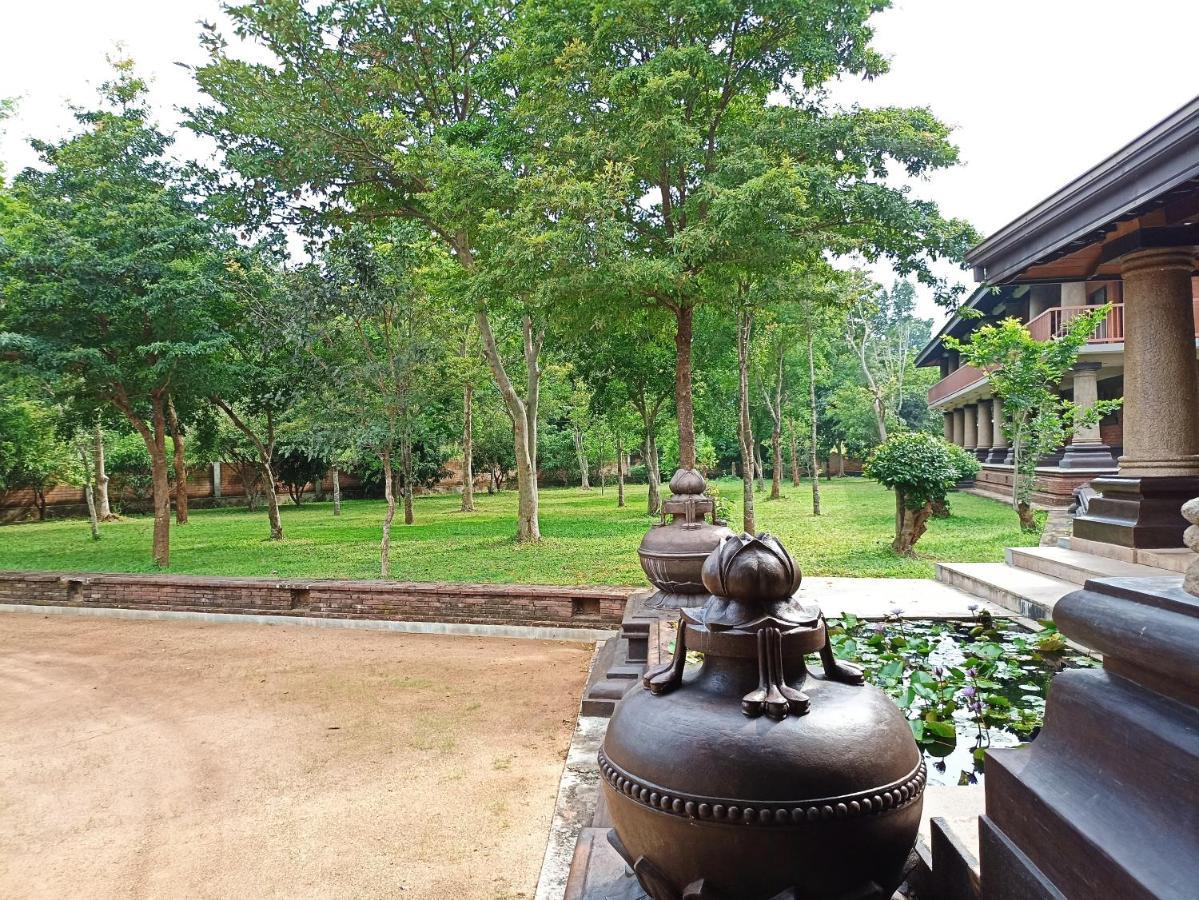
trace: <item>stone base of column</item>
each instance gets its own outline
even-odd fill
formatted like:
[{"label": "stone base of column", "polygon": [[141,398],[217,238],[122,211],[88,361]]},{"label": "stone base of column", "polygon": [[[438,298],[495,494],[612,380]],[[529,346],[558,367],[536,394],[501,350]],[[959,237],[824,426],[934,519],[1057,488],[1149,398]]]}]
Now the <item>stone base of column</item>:
[{"label": "stone base of column", "polygon": [[1009,457],[1011,452],[1010,448],[1002,447],[996,447],[991,449],[985,462],[989,464],[998,465],[1011,464]]},{"label": "stone base of column", "polygon": [[1044,730],[1030,747],[986,753],[986,814],[980,821],[981,895],[989,900],[1043,900],[1066,897],[1179,897],[1192,895],[1199,880],[1199,830],[1179,825],[1199,774],[1199,751],[1194,736],[1199,726],[1199,698],[1194,689],[1199,670],[1199,599],[1183,591],[1180,578],[1103,578],[1061,599],[1054,608],[1054,618],[1064,635],[1103,654],[1104,669],[1069,669],[1056,677],[1048,700]]},{"label": "stone base of column", "polygon": [[991,452],[991,448],[977,448],[973,451],[975,454],[977,459],[981,462],[987,462]]},{"label": "stone base of column", "polygon": [[1082,539],[1141,549],[1183,547],[1182,536],[1188,525],[1180,511],[1182,504],[1199,494],[1199,476],[1136,477],[1110,476],[1093,479],[1091,485],[1101,495],[1092,499],[1086,515],[1074,519],[1074,536]]},{"label": "stone base of column", "polygon": [[1040,458],[1038,465],[1039,468],[1050,468],[1057,467],[1063,458],[1065,449],[1061,448]]},{"label": "stone base of column", "polygon": [[1067,446],[1057,467],[1064,469],[1101,469],[1112,470],[1116,468],[1116,461],[1111,448],[1103,443],[1074,443]]}]

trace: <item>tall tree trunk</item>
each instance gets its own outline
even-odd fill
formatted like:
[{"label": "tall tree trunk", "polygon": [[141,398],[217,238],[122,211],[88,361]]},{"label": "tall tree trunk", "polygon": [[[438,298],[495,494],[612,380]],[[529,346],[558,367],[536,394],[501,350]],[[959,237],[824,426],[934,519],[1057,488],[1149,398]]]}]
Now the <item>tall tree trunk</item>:
[{"label": "tall tree trunk", "polygon": [[81,443],[78,448],[83,467],[82,469],[84,482],[83,487],[85,501],[88,513],[90,532],[93,541],[100,541],[99,525],[95,495],[93,487],[91,468],[88,452],[85,445]]},{"label": "tall tree trunk", "polygon": [[313,487],[314,502],[323,502],[325,497],[324,484],[325,473],[322,473],[312,481]]},{"label": "tall tree trunk", "polygon": [[625,508],[625,481],[626,459],[623,444],[623,436],[621,431],[617,430],[614,435],[616,448],[617,470],[618,500],[618,508]]},{"label": "tall tree trunk", "polygon": [[390,577],[390,551],[391,529],[396,510],[396,504],[393,486],[394,474],[392,469],[390,449],[385,447],[380,454],[380,459],[382,464],[384,492],[387,506],[382,528],[382,534],[380,548],[380,571],[382,579]]},{"label": "tall tree trunk", "polygon": [[268,518],[270,533],[270,541],[282,541],[284,536],[277,493],[275,487],[275,476],[272,466],[272,460],[270,455],[263,455],[260,462],[262,478],[265,484],[265,490],[268,506]]},{"label": "tall tree trunk", "polygon": [[785,371],[785,348],[781,341],[776,349],[777,359],[774,390],[772,402],[768,404],[772,421],[772,485],[770,499],[775,500],[781,499],[781,486],[783,475],[782,435],[783,415],[783,387]]},{"label": "tall tree trunk", "polygon": [[464,512],[474,511],[473,437],[473,417],[472,413],[473,401],[473,384],[468,380],[465,384],[463,394],[463,428],[462,435],[463,457],[462,474],[463,484],[460,510]]},{"label": "tall tree trunk", "polygon": [[657,469],[657,451],[653,436],[652,428],[647,422],[643,437],[643,453],[648,489],[647,514],[652,516],[658,513],[661,503],[659,475]]},{"label": "tall tree trunk", "polygon": [[184,443],[172,396],[168,401],[169,423],[174,452],[176,524],[181,525],[187,524],[188,520],[187,470],[184,452]]},{"label": "tall tree trunk", "polygon": [[332,482],[333,504],[333,516],[341,516],[341,498],[340,477],[339,468],[335,465],[331,469]]},{"label": "tall tree trunk", "polygon": [[588,491],[591,487],[589,477],[589,466],[587,457],[583,443],[581,432],[578,426],[572,426],[573,436],[580,473],[580,487]]},{"label": "tall tree trunk", "polygon": [[845,448],[843,444],[838,448],[838,477],[845,477]]},{"label": "tall tree trunk", "polygon": [[508,377],[485,311],[480,310],[477,315],[477,322],[484,345],[485,354],[498,387],[513,420],[515,454],[518,484],[517,538],[519,542],[538,542],[541,538],[539,523],[539,501],[537,480],[536,423],[540,373],[537,361],[542,338],[533,336],[531,319],[526,316],[523,322],[525,357],[529,378],[527,400],[522,400]]},{"label": "tall tree trunk", "polygon": [[764,466],[761,454],[761,446],[755,442],[754,447],[754,467],[757,484],[756,490],[761,493],[764,489]]},{"label": "tall tree trunk", "polygon": [[748,362],[750,333],[752,328],[752,315],[745,309],[738,311],[737,328],[737,339],[739,390],[739,427],[740,453],[742,466],[743,520],[743,531],[749,534],[756,534],[753,481],[753,449],[754,443],[749,405],[749,385]]},{"label": "tall tree trunk", "polygon": [[818,447],[818,412],[816,394],[814,356],[814,323],[810,321],[807,331],[807,348],[809,375],[809,397],[811,426],[810,439],[810,469],[812,489],[812,500],[813,516],[821,516],[821,504],[819,480]]},{"label": "tall tree trunk", "polygon": [[792,484],[797,487],[801,485],[801,478],[798,447],[799,442],[794,420],[790,420],[789,441],[791,476]]},{"label": "tall tree trunk", "polygon": [[93,460],[95,495],[97,506],[97,514],[102,521],[108,521],[114,518],[111,508],[109,496],[109,477],[106,470],[106,459],[102,426],[98,423],[94,426],[93,445]]},{"label": "tall tree trunk", "polygon": [[[259,436],[237,413],[227,402],[217,395],[213,395],[211,399],[226,415],[232,424],[249,439],[257,451],[259,472],[265,483],[264,488],[268,498],[268,518],[270,530],[270,540],[281,541],[284,537],[279,510],[273,467],[273,454],[276,442],[274,417],[269,408],[266,413],[266,438],[265,443]],[[243,476],[243,484],[246,490],[249,509],[254,511],[256,504],[250,485]],[[238,471],[245,472],[244,467]]]},{"label": "tall tree trunk", "polygon": [[405,525],[412,525],[414,521],[413,500],[414,484],[411,438],[410,433],[406,427],[401,439],[402,472],[404,483],[403,489],[404,509],[404,519]]},{"label": "tall tree trunk", "polygon": [[692,393],[693,306],[680,304],[676,309],[676,334],[675,338],[676,356],[675,392],[678,432],[679,466],[684,469],[694,469],[696,464],[696,450]]},{"label": "tall tree trunk", "polygon": [[154,514],[153,541],[153,556],[156,567],[167,568],[170,562],[169,536],[170,532],[170,484],[165,445],[167,428],[162,395],[153,395],[152,400],[152,431],[142,422],[140,430],[151,458]]}]

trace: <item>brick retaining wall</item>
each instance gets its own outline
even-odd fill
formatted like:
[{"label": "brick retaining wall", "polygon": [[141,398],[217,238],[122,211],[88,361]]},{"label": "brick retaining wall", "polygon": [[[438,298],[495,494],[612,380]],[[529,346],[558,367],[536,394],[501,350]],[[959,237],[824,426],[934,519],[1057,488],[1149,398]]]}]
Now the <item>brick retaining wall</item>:
[{"label": "brick retaining wall", "polygon": [[388,581],[319,581],[167,575],[132,575],[48,572],[0,572],[0,603],[38,605],[326,617],[330,618],[569,627],[616,627],[620,624],[626,600],[635,588],[392,582]]}]

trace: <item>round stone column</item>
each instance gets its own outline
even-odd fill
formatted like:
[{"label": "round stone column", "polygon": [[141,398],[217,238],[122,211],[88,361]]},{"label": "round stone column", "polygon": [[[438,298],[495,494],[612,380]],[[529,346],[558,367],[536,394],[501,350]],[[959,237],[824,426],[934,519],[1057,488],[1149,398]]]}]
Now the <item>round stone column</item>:
[{"label": "round stone column", "polygon": [[1124,452],[1119,461],[1119,475],[1131,477],[1176,476],[1199,476],[1199,370],[1196,365],[1195,336],[1191,275],[1194,265],[1194,253],[1190,248],[1147,249],[1127,255],[1121,260],[1125,313],[1124,392]]},{"label": "round stone column", "polygon": [[[1071,444],[1065,448],[1059,467],[1065,469],[1111,469],[1114,463],[1110,448],[1103,444],[1098,422],[1093,425],[1078,424],[1074,430]],[[1097,362],[1080,362],[1075,365],[1073,380],[1073,401],[1076,407],[1083,409],[1091,409],[1098,400],[1097,375],[1101,365]]]},{"label": "round stone column", "polygon": [[1199,494],[1199,373],[1195,353],[1195,331],[1191,278],[1194,262],[1194,247],[1141,249],[1120,259],[1124,289],[1124,453],[1119,460],[1119,475],[1095,477],[1090,484],[1101,495],[1092,499],[1085,514],[1075,517],[1073,535],[1078,539],[1136,548],[1181,548],[1187,524],[1180,511],[1183,504]]},{"label": "round stone column", "polygon": [[1009,442],[1004,432],[1005,421],[1003,400],[996,396],[992,400],[992,448],[987,461],[992,464],[1002,464],[1009,463],[1008,456],[1010,451]]},{"label": "round stone column", "polygon": [[953,442],[954,438],[954,417],[952,412],[946,410],[943,415],[944,439],[948,442]]},{"label": "round stone column", "polygon": [[964,409],[960,407],[952,411],[953,421],[953,433],[952,442],[960,447],[964,445]]},{"label": "round stone column", "polygon": [[988,458],[992,447],[992,423],[991,400],[979,400],[977,407],[977,422],[976,455],[981,462],[985,462]]},{"label": "round stone column", "polygon": [[961,445],[968,450],[975,450],[977,447],[977,408],[975,404],[970,404],[963,407],[963,413],[964,417],[963,422],[964,429],[963,434],[964,439]]}]

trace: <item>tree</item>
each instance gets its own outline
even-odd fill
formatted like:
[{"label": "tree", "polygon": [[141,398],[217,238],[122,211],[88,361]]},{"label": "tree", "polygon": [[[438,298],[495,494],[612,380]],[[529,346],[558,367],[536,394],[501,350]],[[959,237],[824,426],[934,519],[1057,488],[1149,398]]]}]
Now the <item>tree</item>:
[{"label": "tree", "polygon": [[375,229],[353,229],[328,246],[319,265],[308,266],[298,276],[288,294],[288,304],[275,310],[275,326],[319,367],[334,419],[353,431],[357,444],[378,456],[386,506],[380,548],[381,576],[389,576],[391,529],[397,506],[395,488],[401,487],[405,525],[414,523],[413,495],[419,481],[414,450],[423,412],[444,380],[443,360],[450,347],[437,337],[438,311],[422,278],[421,267],[433,251],[415,227],[390,223]]},{"label": "tree", "polygon": [[560,4],[521,4],[507,55],[523,87],[515,104],[520,123],[579,171],[607,178],[618,160],[622,241],[604,260],[593,285],[595,305],[626,302],[657,307],[674,318],[675,394],[680,466],[697,465],[692,363],[695,310],[704,301],[732,306],[740,275],[766,268],[773,248],[791,248],[772,268],[783,272],[795,257],[816,261],[824,251],[892,257],[900,269],[936,284],[926,261],[942,256],[960,257],[974,236],[963,223],[943,221],[932,204],[918,202],[884,182],[890,162],[914,177],[957,160],[945,128],[926,109],[838,110],[829,107],[822,85],[843,74],[873,77],[886,71],[885,62],[869,48],[869,15],[882,5],[844,4],[835,0],[802,4],[739,3],[688,5],[666,2],[568,0]]},{"label": "tree", "polygon": [[912,556],[914,545],[925,532],[935,503],[944,501],[945,496],[957,480],[958,470],[943,440],[924,433],[904,432],[894,435],[872,452],[863,469],[863,473],[894,491],[896,507],[893,550],[900,555]]},{"label": "tree", "polygon": [[[239,35],[272,55],[270,66],[231,57],[226,40],[212,28],[205,35],[210,61],[196,71],[197,83],[212,101],[191,112],[191,127],[215,138],[234,177],[225,185],[252,223],[292,223],[313,232],[353,223],[404,220],[425,229],[460,270],[465,297],[471,299],[483,351],[513,423],[518,491],[517,540],[540,541],[536,474],[539,359],[546,327],[538,318],[539,280],[549,266],[570,273],[581,257],[570,248],[548,253],[547,228],[590,240],[590,232],[557,205],[523,193],[525,176],[545,169],[530,165],[529,153],[544,151],[527,133],[511,127],[505,115],[514,89],[492,72],[492,59],[511,40],[505,32],[514,4],[458,0],[420,4],[400,0],[353,0],[322,5],[275,2],[245,4],[226,8]],[[493,319],[502,308],[520,336],[517,353],[505,356]]]},{"label": "tree", "polygon": [[130,62],[120,61],[112,81],[101,86],[101,108],[75,113],[81,132],[55,144],[34,141],[44,168],[30,169],[16,177],[12,191],[21,209],[19,216],[0,213],[0,272],[6,298],[0,343],[80,408],[116,407],[140,435],[150,455],[153,473],[154,521],[153,555],[156,566],[169,566],[170,484],[165,442],[169,429],[169,402],[207,381],[208,367],[222,344],[214,316],[224,280],[223,239],[190,198],[180,170],[165,157],[172,140],[148,121],[144,83],[134,76]]},{"label": "tree", "polygon": [[1122,400],[1103,400],[1086,409],[1058,396],[1057,388],[1066,372],[1073,366],[1079,352],[1110,310],[1110,306],[1100,306],[1078,315],[1069,321],[1060,335],[1044,341],[1034,340],[1025,325],[1010,317],[996,324],[983,325],[964,342],[951,337],[945,338],[945,346],[959,353],[963,363],[985,370],[995,396],[1003,401],[1005,422],[1004,431],[1011,444],[1014,462],[1012,504],[1025,531],[1036,531],[1031,503],[1036,481],[1036,467],[1041,457],[1061,446],[1071,431],[1078,425],[1094,425],[1104,416],[1119,408]]},{"label": "tree", "polygon": [[926,342],[931,329],[931,322],[913,317],[915,289],[907,280],[898,280],[890,291],[883,290],[860,273],[855,273],[851,287],[852,299],[846,324],[846,338],[857,359],[871,399],[879,441],[884,443],[888,436],[888,426],[901,422],[901,411],[908,396],[909,376],[914,369],[913,356]]},{"label": "tree", "polygon": [[61,416],[51,405],[23,396],[9,388],[0,392],[0,494],[10,491],[27,490],[31,492],[39,520],[44,520],[46,511],[46,493],[57,484],[78,478],[78,462],[73,448],[61,440],[57,432]]}]

